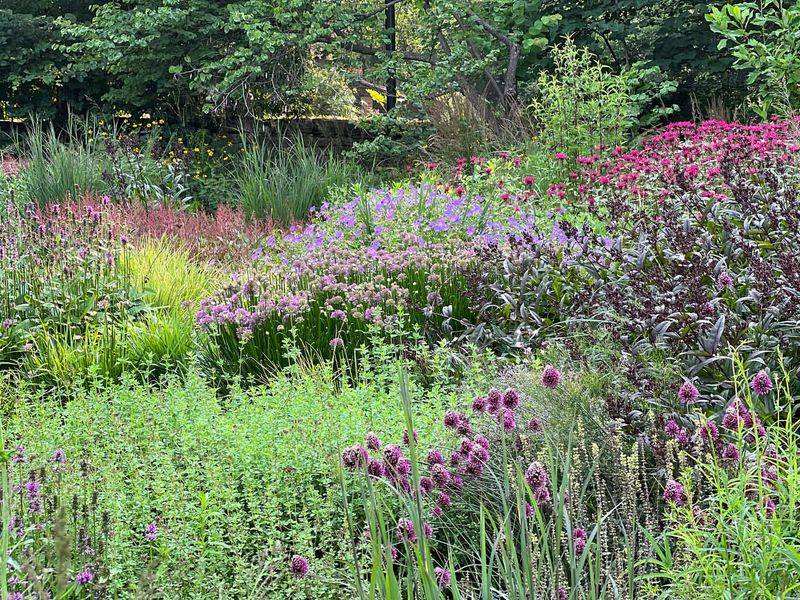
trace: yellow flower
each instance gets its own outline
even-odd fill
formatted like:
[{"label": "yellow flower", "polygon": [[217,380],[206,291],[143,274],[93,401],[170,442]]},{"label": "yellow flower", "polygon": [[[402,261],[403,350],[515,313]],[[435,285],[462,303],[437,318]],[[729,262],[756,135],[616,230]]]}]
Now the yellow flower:
[{"label": "yellow flower", "polygon": [[211,157],[215,154],[214,153],[212,149],[208,149],[207,152],[208,156]]}]

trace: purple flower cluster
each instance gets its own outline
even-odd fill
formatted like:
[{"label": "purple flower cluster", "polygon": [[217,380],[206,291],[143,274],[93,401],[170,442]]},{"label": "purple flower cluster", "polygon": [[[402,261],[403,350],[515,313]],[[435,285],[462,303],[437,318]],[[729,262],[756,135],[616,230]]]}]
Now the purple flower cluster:
[{"label": "purple flower cluster", "polygon": [[773,388],[773,383],[768,373],[764,370],[760,370],[753,378],[750,383],[750,386],[753,392],[759,396],[764,396],[770,393]]},{"label": "purple flower cluster", "polygon": [[667,483],[664,490],[663,497],[666,502],[679,507],[685,506],[687,500],[687,496],[684,488],[682,484],[675,480],[670,479]]},{"label": "purple flower cluster", "polygon": [[293,555],[290,561],[290,570],[293,576],[298,579],[304,578],[308,575],[310,567],[307,559],[299,555]]},{"label": "purple flower cluster", "polygon": [[587,532],[582,528],[575,528],[573,531],[573,541],[576,555],[580,556],[583,552],[587,544]]},{"label": "purple flower cluster", "polygon": [[540,507],[548,503],[551,497],[550,492],[550,480],[548,472],[542,463],[535,461],[528,466],[525,472],[524,477],[533,494],[533,498]]}]

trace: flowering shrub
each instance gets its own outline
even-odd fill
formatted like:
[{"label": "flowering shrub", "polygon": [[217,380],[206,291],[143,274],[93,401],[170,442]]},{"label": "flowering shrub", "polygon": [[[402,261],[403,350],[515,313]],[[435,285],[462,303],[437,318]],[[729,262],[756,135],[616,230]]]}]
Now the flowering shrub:
[{"label": "flowering shrub", "polygon": [[798,237],[794,233],[800,221],[796,199],[798,150],[792,121],[749,126],[717,122],[673,124],[635,151],[616,151],[606,160],[596,155],[577,159],[585,167],[565,188],[567,197],[606,220],[604,233],[562,222],[560,238],[545,237],[535,228],[484,248],[468,289],[477,291],[473,304],[484,340],[504,348],[530,347],[556,332],[589,324],[608,327],[623,346],[636,355],[652,348],[666,349],[683,364],[688,375],[698,377],[707,398],[722,403],[729,393],[717,384],[731,377],[730,364],[721,354],[730,344],[750,358],[756,371],[761,365],[763,351],[782,347],[790,368],[797,361],[800,278]]}]

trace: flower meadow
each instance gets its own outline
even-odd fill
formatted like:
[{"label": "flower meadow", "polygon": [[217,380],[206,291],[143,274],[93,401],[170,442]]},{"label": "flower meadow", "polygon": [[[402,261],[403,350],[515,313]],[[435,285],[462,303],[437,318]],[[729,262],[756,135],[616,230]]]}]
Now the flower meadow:
[{"label": "flower meadow", "polygon": [[30,202],[25,162],[3,179],[0,230],[0,353],[3,553],[0,597],[5,598],[553,598],[790,598],[800,593],[799,455],[796,399],[800,391],[800,203],[800,121],[790,118],[750,124],[715,120],[669,124],[625,146],[596,145],[590,154],[528,146],[447,160],[426,160],[379,183],[330,188],[301,220],[261,220],[233,202],[206,213],[172,202],[81,189],[56,201]]}]

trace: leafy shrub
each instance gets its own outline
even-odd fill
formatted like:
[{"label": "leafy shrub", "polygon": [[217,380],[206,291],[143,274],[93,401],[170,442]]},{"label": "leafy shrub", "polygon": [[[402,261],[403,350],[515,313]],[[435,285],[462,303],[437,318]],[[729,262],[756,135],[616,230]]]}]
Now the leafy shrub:
[{"label": "leafy shrub", "polygon": [[536,82],[534,97],[528,109],[539,131],[538,140],[552,151],[566,152],[573,157],[592,153],[598,145],[612,147],[626,143],[637,124],[637,108],[632,101],[624,78],[614,74],[586,49],[579,49],[568,37],[561,45],[553,48],[552,53],[555,66],[552,73],[543,71]]},{"label": "leafy shrub", "polygon": [[758,95],[756,102],[750,103],[752,109],[763,119],[774,114],[786,116],[793,114],[800,106],[800,96],[797,91],[800,84],[800,57],[797,51],[795,40],[800,32],[800,2],[783,2],[775,0],[757,3],[726,4],[720,7],[711,6],[706,18],[714,32],[722,36],[717,49],[727,49],[733,58],[733,68],[747,71],[747,84],[756,87]]}]

